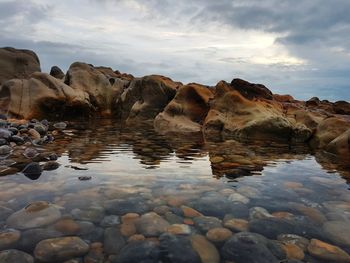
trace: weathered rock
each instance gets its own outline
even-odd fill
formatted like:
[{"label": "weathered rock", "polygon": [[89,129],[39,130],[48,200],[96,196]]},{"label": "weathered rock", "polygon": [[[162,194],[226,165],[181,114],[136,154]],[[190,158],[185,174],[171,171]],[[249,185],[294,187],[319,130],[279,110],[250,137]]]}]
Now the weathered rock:
[{"label": "weathered rock", "polygon": [[0,206],[0,221],[6,220],[8,217],[9,216],[14,212],[12,209],[2,206]]},{"label": "weathered rock", "polygon": [[248,262],[253,263],[277,263],[284,259],[285,259],[285,253],[281,247],[275,243],[261,235],[248,232],[243,232],[236,234],[226,242],[222,248],[221,253],[223,259],[229,261],[233,261],[236,263],[244,263]]},{"label": "weathered rock", "polygon": [[261,98],[268,99],[272,99],[273,95],[271,91],[263,85],[261,84],[256,84],[250,83],[247,81],[240,79],[233,79],[230,84],[233,89],[238,91],[241,94],[248,99]]},{"label": "weathered rock", "polygon": [[109,254],[118,254],[119,251],[124,247],[126,243],[125,240],[118,229],[116,228],[110,227],[112,228],[107,228],[104,233],[104,251]]},{"label": "weathered rock", "polygon": [[39,59],[37,55],[32,51],[28,50],[24,50],[7,47],[5,48],[0,48],[0,86],[6,81],[12,79],[18,78],[25,79],[29,78],[32,73],[41,71]]},{"label": "weathered rock", "polygon": [[34,251],[35,258],[43,262],[62,261],[76,257],[84,256],[89,250],[89,246],[84,241],[77,237],[64,237],[60,238],[47,239],[42,241],[38,243]]},{"label": "weathered rock", "polygon": [[124,247],[115,258],[110,261],[113,263],[158,263],[161,255],[160,256],[160,251],[158,246],[153,242],[149,241],[145,240],[147,241],[139,241],[131,242]]},{"label": "weathered rock", "polygon": [[350,127],[349,129],[331,141],[325,148],[326,151],[332,153],[336,155],[340,158],[344,160],[349,160],[350,156],[350,143],[349,145],[350,139]]},{"label": "weathered rock", "polygon": [[61,217],[61,213],[59,209],[53,205],[47,202],[43,201],[38,201],[28,205],[28,206],[20,210],[9,216],[6,222],[9,227],[22,230],[26,229],[42,227],[50,224],[55,222]]},{"label": "weathered rock", "polygon": [[[306,141],[311,135],[311,131],[303,125],[291,122],[284,114],[282,105],[276,101],[264,99],[265,95],[252,95],[252,97],[257,96],[259,99],[253,101],[246,98],[232,86],[223,81],[217,83],[214,99],[211,104],[210,110],[204,123],[204,131],[207,136],[211,136],[219,134],[223,134],[229,136],[233,136],[242,139],[274,140],[287,141]],[[245,95],[250,98],[251,96]]]},{"label": "weathered rock", "polygon": [[0,262],[3,263],[20,263],[34,263],[34,260],[32,256],[24,252],[15,249],[11,249],[9,250],[5,250],[0,252]]},{"label": "weathered rock", "polygon": [[135,78],[123,92],[119,98],[117,98],[116,103],[114,107],[114,111],[117,117],[128,122],[133,123],[137,121],[153,120],[159,112],[161,112],[169,102],[175,96],[176,90],[181,84],[174,82],[170,79],[159,75],[152,75],[141,78]]},{"label": "weathered rock", "polygon": [[163,112],[158,115],[154,121],[154,125],[157,130],[164,133],[171,132],[197,132],[201,131],[201,126],[209,110],[209,100],[213,98],[213,91],[208,87],[193,83],[179,88],[174,99],[167,105]]},{"label": "weathered rock", "polygon": [[155,213],[154,212],[150,212],[141,216],[140,219],[139,219],[135,222],[138,233],[142,234],[146,237],[151,237],[158,236],[165,232],[166,232],[167,228],[170,224],[164,219]]},{"label": "weathered rock", "polygon": [[320,259],[324,260],[328,262],[350,262],[350,255],[340,248],[316,239],[312,239],[308,247],[308,252],[313,256]]},{"label": "weathered rock", "polygon": [[81,90],[75,89],[66,85],[59,80],[45,73],[34,73],[29,80],[13,79],[5,82],[0,89],[0,96],[1,100],[0,107],[11,115],[17,117],[26,119],[37,118],[50,118],[67,117],[71,118],[75,116],[88,116],[93,109],[90,103],[90,99],[87,93]]},{"label": "weathered rock", "polygon": [[345,101],[338,101],[334,103],[333,106],[335,113],[339,114],[343,114],[350,115],[350,103]]},{"label": "weathered rock", "polygon": [[201,263],[219,263],[220,261],[220,257],[219,253],[214,245],[207,240],[204,236],[198,235],[194,235],[190,238],[193,249],[197,252],[201,259]]},{"label": "weathered rock", "polygon": [[50,75],[58,79],[62,79],[66,76],[65,75],[61,69],[57,66],[53,66],[52,68],[51,66]]}]

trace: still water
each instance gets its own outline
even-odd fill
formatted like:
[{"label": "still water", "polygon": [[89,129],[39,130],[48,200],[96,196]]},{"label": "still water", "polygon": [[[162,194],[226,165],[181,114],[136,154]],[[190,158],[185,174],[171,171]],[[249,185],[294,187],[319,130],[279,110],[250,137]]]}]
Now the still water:
[{"label": "still water", "polygon": [[[71,123],[63,133],[57,136],[55,142],[42,147],[58,154],[60,167],[52,171],[44,171],[39,178],[29,178],[20,173],[0,177],[0,250],[13,251],[21,262],[33,262],[21,252],[34,256],[36,262],[239,262],[350,262],[347,253],[350,253],[350,193],[346,178],[350,178],[348,165],[340,164],[321,153],[313,153],[305,147],[267,144],[244,144],[233,140],[212,142],[206,140],[200,135],[160,135],[148,127],[121,127],[107,120],[90,123]],[[319,241],[326,242],[322,250]],[[80,237],[68,240],[63,237]]]}]

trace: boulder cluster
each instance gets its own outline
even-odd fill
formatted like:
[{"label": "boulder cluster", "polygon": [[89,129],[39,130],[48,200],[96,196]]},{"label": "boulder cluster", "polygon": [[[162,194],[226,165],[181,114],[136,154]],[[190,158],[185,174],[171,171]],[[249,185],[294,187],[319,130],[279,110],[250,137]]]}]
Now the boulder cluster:
[{"label": "boulder cluster", "polygon": [[41,72],[39,59],[34,52],[27,50],[19,50],[11,48],[1,48],[0,53],[0,110],[7,115],[22,119],[65,119],[88,118],[94,116],[109,116],[117,121],[129,124],[150,123],[161,133],[185,133],[202,132],[206,138],[234,138],[242,140],[268,140],[289,143],[307,143],[314,149],[321,149],[344,158],[350,158],[350,104],[342,100],[334,103],[313,98],[308,101],[299,101],[288,95],[276,95],[262,84],[253,84],[240,79],[235,79],[230,83],[221,80],[214,88],[194,83],[184,85],[164,76],[152,75],[139,78],[104,67],[96,67],[89,64],[78,62],[73,63],[65,74],[56,66],[52,67],[50,74]]}]

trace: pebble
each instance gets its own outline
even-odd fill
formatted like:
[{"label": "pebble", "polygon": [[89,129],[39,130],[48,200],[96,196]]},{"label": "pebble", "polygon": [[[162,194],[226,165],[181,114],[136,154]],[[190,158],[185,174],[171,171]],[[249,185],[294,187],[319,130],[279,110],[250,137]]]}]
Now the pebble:
[{"label": "pebble", "polygon": [[5,156],[9,155],[12,151],[12,148],[10,146],[6,145],[2,145],[1,147],[0,145],[0,156],[4,157]]},{"label": "pebble", "polygon": [[249,209],[249,219],[252,220],[257,219],[261,219],[266,218],[273,217],[265,208],[259,207],[254,207]]},{"label": "pebble", "polygon": [[111,228],[107,228],[104,233],[104,251],[108,254],[118,254],[119,251],[125,246],[126,242],[120,231],[116,228],[112,227]]},{"label": "pebble", "polygon": [[6,222],[9,227],[22,230],[27,229],[33,228],[37,228],[51,224],[60,219],[61,213],[59,209],[55,206],[44,201],[38,201],[32,203],[26,207],[16,212],[9,216]]},{"label": "pebble", "polygon": [[34,260],[32,256],[24,252],[15,249],[11,249],[9,250],[5,250],[0,252],[0,262],[3,263],[34,263]]},{"label": "pebble", "polygon": [[[135,263],[142,262],[153,263],[160,262],[160,250],[158,246],[153,242],[147,240],[141,241],[131,242],[121,249],[117,256],[110,257],[110,263]],[[175,262],[177,261],[172,261]]]},{"label": "pebble", "polygon": [[133,235],[137,232],[136,228],[135,223],[131,222],[132,223],[122,223],[120,226],[120,230],[123,236],[124,236],[128,237]]},{"label": "pebble", "polygon": [[60,232],[65,235],[74,235],[80,232],[80,226],[74,220],[67,218],[69,219],[62,219],[55,223],[54,225],[54,229]]},{"label": "pebble", "polygon": [[249,198],[246,197],[238,193],[234,193],[232,194],[228,197],[228,199],[229,201],[242,203],[244,204],[248,204],[250,202]]},{"label": "pebble", "polygon": [[350,233],[349,222],[345,221],[328,221],[323,225],[323,229],[325,233],[326,233],[330,240],[337,244],[350,247]]},{"label": "pebble", "polygon": [[78,237],[63,237],[59,238],[47,239],[39,242],[36,246],[34,252],[35,258],[43,262],[62,261],[70,259],[75,257],[79,257],[85,255],[89,249],[89,245],[82,240]]},{"label": "pebble", "polygon": [[336,246],[332,245],[316,239],[312,239],[308,247],[308,252],[313,256],[322,260],[335,262],[350,262],[350,255],[340,248]]},{"label": "pebble", "polygon": [[282,234],[277,236],[277,240],[280,241],[285,244],[292,244],[297,246],[305,252],[306,251],[309,244],[309,240],[303,237],[297,235],[291,234]]},{"label": "pebble", "polygon": [[102,220],[100,224],[103,227],[109,227],[116,226],[120,224],[120,217],[116,215],[107,215],[109,216],[105,216]]},{"label": "pebble", "polygon": [[229,229],[230,229],[235,232],[241,232],[248,231],[248,226],[249,222],[247,220],[241,219],[229,219],[231,220],[227,220],[224,222],[224,226]]},{"label": "pebble", "polygon": [[20,232],[14,229],[6,229],[0,231],[0,251],[3,250],[13,247],[17,242],[20,238],[21,234]]},{"label": "pebble", "polygon": [[153,212],[150,212],[143,215],[135,222],[138,233],[142,234],[146,237],[151,237],[158,236],[165,232],[166,232],[167,228],[170,224],[164,219],[157,214]]},{"label": "pebble", "polygon": [[62,130],[66,129],[67,125],[65,122],[59,122],[57,123],[56,123],[52,126],[55,128],[59,130]]},{"label": "pebble", "polygon": [[219,219],[215,217],[201,216],[202,217],[197,217],[193,219],[195,224],[195,227],[199,229],[200,231],[201,232],[205,234],[206,233],[211,229],[213,228],[217,228],[222,227],[222,221]]},{"label": "pebble", "polygon": [[204,236],[200,235],[194,235],[190,238],[193,249],[198,253],[202,263],[219,263],[220,261],[220,256],[218,251],[214,245],[207,240]]},{"label": "pebble", "polygon": [[182,212],[183,210],[184,217],[191,218],[197,217],[200,216],[204,216],[201,213],[194,209],[190,207],[186,206],[182,205],[184,206],[181,206]]},{"label": "pebble", "polygon": [[58,162],[54,161],[47,161],[49,162],[45,162],[43,165],[42,169],[45,170],[49,171],[53,170],[57,170],[55,169],[59,168],[60,164]]},{"label": "pebble", "polygon": [[142,241],[146,239],[145,236],[144,236],[140,234],[136,234],[131,236],[130,236],[127,241],[127,242]]},{"label": "pebble", "polygon": [[190,235],[191,233],[191,229],[188,225],[184,224],[172,224],[174,225],[170,225],[167,229],[167,232],[172,234],[179,235]]},{"label": "pebble", "polygon": [[21,172],[27,176],[40,176],[42,172],[42,169],[38,162],[32,162],[25,166],[25,168]]},{"label": "pebble", "polygon": [[73,209],[71,212],[72,217],[77,220],[84,221],[89,221],[95,223],[99,223],[103,220],[104,216],[104,208],[99,206],[92,206],[84,210],[82,210],[78,208]]},{"label": "pebble", "polygon": [[212,228],[214,229],[210,229],[206,234],[207,239],[212,242],[216,243],[220,243],[225,241],[232,237],[233,233],[228,229],[226,228]]},{"label": "pebble", "polygon": [[286,244],[282,244],[282,247],[286,253],[288,259],[290,259],[303,260],[305,256],[304,252],[301,248],[294,244],[288,243],[284,243]]}]

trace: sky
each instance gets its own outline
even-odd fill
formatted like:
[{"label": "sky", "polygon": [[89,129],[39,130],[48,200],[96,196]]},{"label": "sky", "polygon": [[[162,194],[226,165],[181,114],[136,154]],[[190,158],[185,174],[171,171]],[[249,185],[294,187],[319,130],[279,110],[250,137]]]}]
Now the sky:
[{"label": "sky", "polygon": [[65,0],[55,1],[33,0],[0,0],[0,46],[30,49],[38,53],[43,71],[48,72],[53,65],[57,65],[65,72],[74,61],[88,62],[96,66],[105,66],[137,76],[160,74],[184,83],[195,82],[213,86],[222,79],[230,82],[233,78],[241,78],[252,82],[264,84],[275,93],[292,95],[298,99],[308,99],[315,96],[333,101],[340,100],[350,100],[350,0],[344,0],[195,0]]}]

